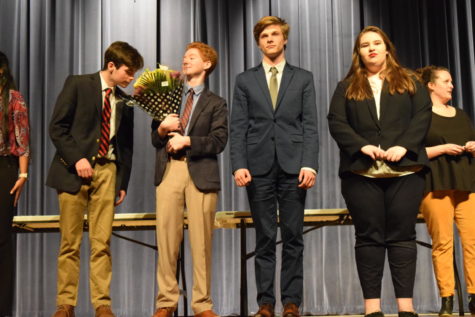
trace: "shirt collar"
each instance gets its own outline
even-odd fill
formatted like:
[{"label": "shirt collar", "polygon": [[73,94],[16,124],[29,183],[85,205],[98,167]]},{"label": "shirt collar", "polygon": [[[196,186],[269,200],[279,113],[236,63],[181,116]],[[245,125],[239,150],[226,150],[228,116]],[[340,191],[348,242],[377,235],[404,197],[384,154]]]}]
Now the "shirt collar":
[{"label": "shirt collar", "polygon": [[201,94],[205,87],[204,83],[201,84],[194,87],[192,87],[187,83],[185,83],[185,94],[189,92],[187,91],[191,88],[193,88],[194,94],[196,96]]},{"label": "shirt collar", "polygon": [[106,82],[103,77],[101,72],[99,72],[101,83],[101,91],[103,91],[108,88],[112,89],[112,93],[114,96],[115,92],[115,88],[117,87],[113,86],[113,87],[108,86]]},{"label": "shirt collar", "polygon": [[[282,74],[283,72],[283,70],[286,64],[286,60],[284,59],[279,63],[273,66],[277,68],[278,72],[278,73]],[[263,61],[262,64],[264,68],[265,72],[266,73],[270,72],[270,69],[272,66],[268,64]]]}]

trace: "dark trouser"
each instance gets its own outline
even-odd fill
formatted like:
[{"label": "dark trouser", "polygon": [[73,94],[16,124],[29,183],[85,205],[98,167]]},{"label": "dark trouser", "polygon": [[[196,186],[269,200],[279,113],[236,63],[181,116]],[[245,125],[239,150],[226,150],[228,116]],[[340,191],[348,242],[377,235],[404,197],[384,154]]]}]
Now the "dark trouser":
[{"label": "dark trouser", "polygon": [[12,315],[13,285],[13,278],[14,264],[12,243],[12,223],[14,212],[14,195],[10,195],[10,191],[13,187],[18,177],[18,158],[11,156],[0,156],[0,173],[1,177],[0,190],[0,316],[8,315]]},{"label": "dark trouser", "polygon": [[380,298],[386,248],[388,252],[388,260],[395,292],[396,298],[412,298],[415,276],[417,255],[415,226],[424,189],[424,179],[420,174],[416,173],[405,176],[392,178],[369,178],[357,175],[351,175],[342,179],[342,192],[355,227],[356,238],[355,253],[357,268],[363,293],[365,299]]},{"label": "dark trouser", "polygon": [[270,172],[262,176],[253,176],[252,182],[247,188],[249,201],[256,232],[256,241],[255,272],[257,288],[257,299],[259,306],[265,303],[275,305],[274,283],[276,260],[277,210],[277,202],[279,207],[281,235],[283,241],[281,279],[281,299],[283,304],[293,303],[299,306],[302,300],[303,284],[303,238],[302,234],[306,191],[298,187],[298,175],[284,173],[276,162]]}]

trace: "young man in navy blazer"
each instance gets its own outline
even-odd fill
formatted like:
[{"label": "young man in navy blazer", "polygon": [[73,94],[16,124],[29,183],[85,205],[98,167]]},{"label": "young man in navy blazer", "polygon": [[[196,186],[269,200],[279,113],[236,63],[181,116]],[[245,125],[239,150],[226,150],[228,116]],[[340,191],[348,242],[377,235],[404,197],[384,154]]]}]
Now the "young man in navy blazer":
[{"label": "young man in navy blazer", "polygon": [[116,86],[127,87],[134,78],[135,72],[143,66],[143,59],[137,50],[125,42],[118,41],[111,44],[106,51],[102,70],[93,74],[73,75],[67,78],[54,108],[49,128],[50,137],[57,150],[52,162],[47,179],[47,185],[57,190],[60,209],[60,221],[61,243],[58,257],[57,310],[53,317],[75,317],[74,308],[77,302],[80,261],[80,247],[82,238],[84,211],[88,211],[89,238],[91,246],[90,263],[90,286],[91,300],[96,312],[95,317],[115,317],[111,310],[110,286],[112,274],[110,244],[114,214],[114,207],[120,204],[125,198],[131,170],[133,145],[133,109],[127,106],[123,100],[124,93]]},{"label": "young man in navy blazer", "polygon": [[255,269],[259,310],[255,317],[273,317],[275,304],[274,283],[276,259],[277,209],[279,209],[280,228],[283,241],[281,277],[281,298],[284,309],[282,317],[298,317],[303,288],[303,225],[306,190],[314,186],[318,167],[318,144],[317,119],[314,84],[312,73],[289,64],[285,61],[285,47],[288,39],[289,25],[282,19],[271,15],[261,19],[254,27],[254,37],[263,55],[262,63],[238,75],[236,79],[232,108],[230,141],[232,168],[236,184],[240,186],[246,186],[252,215],[256,232],[256,246]]}]

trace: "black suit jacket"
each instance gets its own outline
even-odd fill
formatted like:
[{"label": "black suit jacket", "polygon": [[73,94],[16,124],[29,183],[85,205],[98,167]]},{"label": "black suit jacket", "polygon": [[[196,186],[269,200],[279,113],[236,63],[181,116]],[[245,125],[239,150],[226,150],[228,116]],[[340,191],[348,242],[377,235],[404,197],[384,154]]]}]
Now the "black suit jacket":
[{"label": "black suit jacket", "polygon": [[[201,94],[193,112],[190,122],[188,124],[188,135],[191,140],[191,147],[186,149],[187,163],[191,177],[195,185],[199,190],[204,192],[220,190],[220,179],[217,154],[223,151],[227,143],[228,131],[228,115],[226,103],[224,99],[214,94],[205,88]],[[153,120],[152,123],[152,143],[156,149],[155,185],[158,186],[162,180],[168,160],[168,154],[166,151],[166,145],[168,141],[168,137],[161,139],[157,130],[162,122]]]},{"label": "black suit jacket", "polygon": [[263,67],[261,64],[238,75],[236,79],[232,108],[231,125],[231,153],[232,171],[242,168],[249,169],[251,175],[264,175],[270,170],[276,157],[280,166],[287,174],[298,174],[302,167],[308,167],[318,170],[318,142],[317,119],[315,92],[312,73],[286,63],[280,84],[276,106],[274,111]]},{"label": "black suit jacket", "polygon": [[[94,166],[99,146],[102,105],[102,94],[100,76],[98,72],[93,74],[81,75],[71,75],[66,79],[63,89],[59,95],[50,121],[49,132],[51,139],[57,150],[50,167],[46,184],[60,191],[72,193],[78,192],[83,181],[77,174],[74,164],[82,158],[87,158],[93,167]],[[117,131],[115,136],[111,141],[115,150],[117,170],[116,190],[127,190],[132,164],[133,142],[133,124],[134,120],[133,109],[125,105],[124,101],[119,101],[125,94],[117,87],[115,95],[118,100],[116,107],[116,125]]]},{"label": "black suit jacket", "polygon": [[380,102],[380,117],[378,121],[374,98],[361,101],[350,100],[346,99],[345,95],[348,85],[346,81],[339,82],[331,101],[329,112],[327,117],[331,134],[336,141],[340,149],[340,166],[339,173],[341,177],[351,171],[368,169],[374,161],[360,151],[363,146],[371,144],[376,146],[380,145],[382,149],[386,150],[393,146],[401,146],[407,149],[407,154],[399,161],[388,165],[401,166],[428,165],[428,160],[423,141],[430,125],[431,119],[431,101],[427,91],[419,81],[415,80],[417,92],[412,96],[407,92],[400,94],[396,93],[393,95],[389,94],[387,82],[384,80]]}]

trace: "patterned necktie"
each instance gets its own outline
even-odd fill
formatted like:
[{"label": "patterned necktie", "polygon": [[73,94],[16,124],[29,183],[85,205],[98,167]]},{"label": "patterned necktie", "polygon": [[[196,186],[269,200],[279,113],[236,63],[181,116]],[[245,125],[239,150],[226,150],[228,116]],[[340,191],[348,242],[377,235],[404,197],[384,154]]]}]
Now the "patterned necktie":
[{"label": "patterned necktie", "polygon": [[272,102],[273,107],[275,110],[278,93],[277,75],[278,71],[276,67],[272,67],[271,66],[270,71],[272,74],[270,80],[269,86],[270,94]]},{"label": "patterned necktie", "polygon": [[101,134],[99,146],[99,155],[104,158],[108,153],[110,142],[110,124],[111,112],[110,95],[113,89],[109,88],[106,88],[105,91],[104,103],[102,111],[101,130]]},{"label": "patterned necktie", "polygon": [[191,87],[188,91],[188,96],[186,101],[185,108],[180,121],[181,125],[181,129],[182,135],[184,135],[191,113],[193,102],[194,91]]}]

